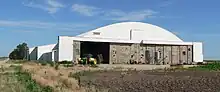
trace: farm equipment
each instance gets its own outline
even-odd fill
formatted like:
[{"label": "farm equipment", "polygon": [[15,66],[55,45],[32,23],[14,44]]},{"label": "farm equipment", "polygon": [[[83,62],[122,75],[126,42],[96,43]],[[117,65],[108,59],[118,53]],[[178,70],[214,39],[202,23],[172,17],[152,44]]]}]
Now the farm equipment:
[{"label": "farm equipment", "polygon": [[78,59],[79,63],[79,64],[88,65],[86,64],[95,65],[97,64],[97,60],[95,58],[94,59],[92,54],[91,54],[87,54],[83,55],[83,57]]}]

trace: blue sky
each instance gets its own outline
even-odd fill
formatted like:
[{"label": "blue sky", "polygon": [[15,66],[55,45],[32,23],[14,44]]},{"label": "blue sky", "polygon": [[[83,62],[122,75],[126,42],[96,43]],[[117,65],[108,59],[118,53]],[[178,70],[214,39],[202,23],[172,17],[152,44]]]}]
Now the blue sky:
[{"label": "blue sky", "polygon": [[176,34],[180,37],[185,41],[200,41],[204,42],[204,55],[205,59],[220,59],[220,44],[218,39],[220,36],[220,23],[219,0],[151,0],[1,0],[0,7],[0,41],[1,45],[0,52],[0,56],[7,56],[10,51],[18,44],[22,42],[27,42],[30,47],[38,45],[42,45],[47,44],[56,43],[58,35],[66,35],[73,36],[99,27],[118,22],[129,21],[137,21],[149,23],[162,27]]}]

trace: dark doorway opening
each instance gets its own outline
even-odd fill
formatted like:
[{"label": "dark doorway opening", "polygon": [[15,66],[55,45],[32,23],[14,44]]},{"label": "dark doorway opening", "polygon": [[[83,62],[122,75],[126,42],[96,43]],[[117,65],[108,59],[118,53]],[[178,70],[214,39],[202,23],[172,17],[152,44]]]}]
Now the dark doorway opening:
[{"label": "dark doorway opening", "polygon": [[146,64],[150,64],[150,52],[151,51],[147,50],[145,52],[145,60]]},{"label": "dark doorway opening", "polygon": [[96,63],[101,64],[109,64],[109,57],[110,43],[104,42],[81,42],[80,49],[80,56],[84,56],[86,54],[92,54],[94,58],[96,58],[98,62]]}]

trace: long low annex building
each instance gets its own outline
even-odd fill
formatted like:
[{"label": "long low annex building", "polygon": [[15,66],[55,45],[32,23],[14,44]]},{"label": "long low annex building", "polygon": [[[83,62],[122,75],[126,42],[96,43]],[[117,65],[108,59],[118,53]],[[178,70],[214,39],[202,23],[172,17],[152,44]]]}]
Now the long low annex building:
[{"label": "long low annex building", "polygon": [[30,60],[40,60],[63,61],[75,61],[79,58],[85,54],[91,54],[103,64],[129,64],[134,62],[138,63],[147,64],[168,64],[172,65],[179,64],[190,64],[198,62],[203,62],[203,46],[202,42],[185,42],[174,34],[160,27],[151,24],[139,22],[122,22],[105,26],[73,37],[67,36],[59,36],[57,44],[47,45],[43,46],[39,46],[29,49],[29,54]]}]

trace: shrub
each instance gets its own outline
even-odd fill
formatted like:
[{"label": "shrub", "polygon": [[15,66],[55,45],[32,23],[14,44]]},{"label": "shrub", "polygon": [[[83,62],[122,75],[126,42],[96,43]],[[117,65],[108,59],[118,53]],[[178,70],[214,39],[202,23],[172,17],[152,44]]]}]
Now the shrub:
[{"label": "shrub", "polygon": [[47,65],[47,62],[45,61],[39,61],[39,63],[43,66]]},{"label": "shrub", "polygon": [[2,64],[1,66],[1,72],[4,72],[5,70]]},{"label": "shrub", "polygon": [[6,63],[10,63],[19,64],[29,62],[26,60],[10,60]]},{"label": "shrub", "polygon": [[43,66],[47,65],[48,63],[52,68],[54,66],[54,62],[50,61],[39,61],[39,63]]},{"label": "shrub", "polygon": [[212,62],[214,63],[210,63],[206,65],[203,65],[195,67],[191,67],[190,69],[199,70],[212,70],[216,71],[220,70],[220,62]]},{"label": "shrub", "polygon": [[59,63],[55,64],[55,70],[59,70],[59,64],[57,64]]},{"label": "shrub", "polygon": [[99,67],[95,64],[92,64],[91,67],[95,67],[93,68]]},{"label": "shrub", "polygon": [[25,85],[25,86],[28,91],[26,92],[53,92],[53,91],[52,87],[46,86],[47,87],[40,86],[40,85],[36,83],[36,81],[31,78],[31,74],[27,72],[24,72],[20,69],[22,68],[18,66],[14,68],[16,69],[14,70],[17,70],[17,72],[13,74],[17,75],[16,76],[17,80],[21,82],[21,83]]},{"label": "shrub", "polygon": [[73,67],[73,64],[65,64],[62,66],[67,67]]},{"label": "shrub", "polygon": [[70,73],[72,74],[68,76],[71,77],[72,77],[78,80],[80,80],[80,76],[83,76],[84,74],[84,72],[78,72],[74,74]]},{"label": "shrub", "polygon": [[20,43],[22,44],[18,44],[16,48],[11,52],[10,51],[9,57],[10,59],[15,60],[20,60],[27,59],[27,50],[29,49],[26,43]]},{"label": "shrub", "polygon": [[54,62],[50,61],[48,61],[49,65],[52,67],[54,67]]},{"label": "shrub", "polygon": [[71,61],[70,61],[65,60],[57,63],[61,64],[72,64],[72,61]]},{"label": "shrub", "polygon": [[53,92],[53,88],[49,86],[45,86],[47,87],[43,87],[42,92]]},{"label": "shrub", "polygon": [[16,65],[11,65],[8,67],[16,67]]}]

